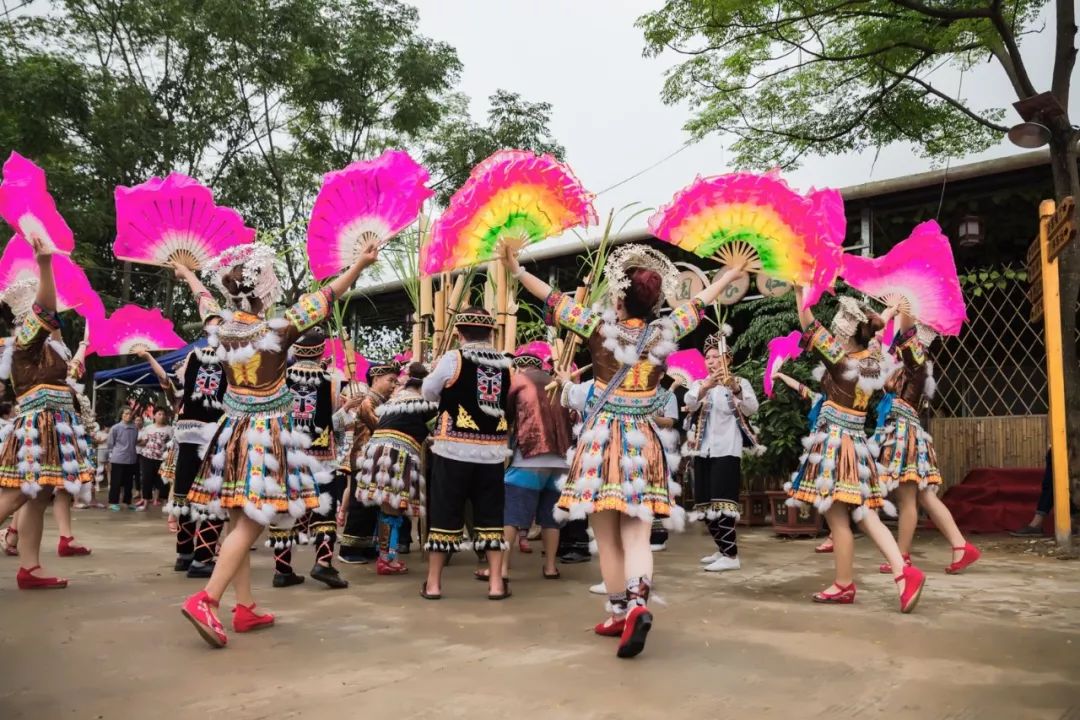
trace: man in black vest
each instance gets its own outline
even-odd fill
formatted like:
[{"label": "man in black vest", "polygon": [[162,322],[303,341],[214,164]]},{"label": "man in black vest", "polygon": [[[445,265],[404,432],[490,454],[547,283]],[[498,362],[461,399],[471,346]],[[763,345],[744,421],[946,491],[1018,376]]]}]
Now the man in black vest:
[{"label": "man in black vest", "polygon": [[174,441],[178,444],[172,496],[163,511],[177,519],[175,572],[186,572],[189,578],[208,578],[213,570],[218,541],[225,521],[212,516],[200,520],[192,515],[186,496],[201,465],[207,436],[216,426],[223,412],[221,401],[227,388],[227,378],[216,352],[219,315],[213,313],[206,316],[204,330],[208,344],[189,353],[177,370],[179,385],[174,387],[167,373],[147,351],[138,355],[148,362],[164,390],[174,397],[174,408],[177,414]]},{"label": "man in black vest", "polygon": [[504,463],[509,454],[506,411],[510,385],[510,358],[492,347],[491,338],[495,325],[494,318],[484,309],[470,308],[454,316],[454,326],[460,347],[444,355],[423,383],[422,392],[426,400],[440,403],[431,439],[433,456],[429,487],[429,535],[425,547],[430,553],[427,579],[420,594],[426,599],[439,599],[441,595],[441,575],[449,553],[460,550],[465,528],[465,503],[471,500],[474,526],[473,550],[486,553],[489,569],[489,599],[499,600],[509,597],[510,592],[501,575],[502,552],[506,547],[503,537]]}]

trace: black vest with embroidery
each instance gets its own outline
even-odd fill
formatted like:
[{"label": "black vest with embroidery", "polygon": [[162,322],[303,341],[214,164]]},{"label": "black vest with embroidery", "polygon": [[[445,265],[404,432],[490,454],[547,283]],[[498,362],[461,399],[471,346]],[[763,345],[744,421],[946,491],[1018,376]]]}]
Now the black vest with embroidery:
[{"label": "black vest with embroidery", "polygon": [[332,376],[319,361],[308,360],[297,360],[286,370],[286,381],[293,398],[291,417],[294,430],[301,429],[307,432],[313,443],[309,452],[316,457],[325,458],[334,454],[334,445],[332,441],[332,417],[333,413]]},{"label": "black vest with embroidery", "polygon": [[178,420],[193,420],[206,423],[216,423],[223,413],[222,400],[227,388],[227,381],[222,363],[216,359],[214,352],[208,349],[196,349],[188,355],[183,381],[180,412],[178,416]]},{"label": "black vest with embroidery", "polygon": [[484,444],[507,444],[508,424],[505,414],[507,408],[510,386],[509,357],[488,347],[484,348],[465,348],[459,351],[459,369],[456,380],[442,391],[433,439]]},{"label": "black vest with embroidery", "polygon": [[404,434],[413,439],[417,444],[421,444],[425,441],[429,434],[428,422],[435,416],[438,407],[436,403],[427,402],[418,396],[412,395],[405,398],[391,400],[377,408],[376,413],[379,417],[379,422],[375,431],[391,431]]}]

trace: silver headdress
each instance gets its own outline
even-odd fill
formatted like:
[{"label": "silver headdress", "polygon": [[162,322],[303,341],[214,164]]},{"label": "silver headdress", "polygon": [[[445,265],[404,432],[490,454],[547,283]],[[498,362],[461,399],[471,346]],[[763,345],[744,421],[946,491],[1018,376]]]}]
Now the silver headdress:
[{"label": "silver headdress", "polygon": [[612,304],[624,297],[631,283],[628,271],[632,268],[641,268],[659,273],[662,281],[661,291],[653,309],[654,313],[661,307],[666,297],[676,295],[678,287],[678,271],[669,258],[659,251],[645,245],[627,244],[619,247],[610,253],[604,271],[608,287],[608,293]]},{"label": "silver headdress", "polygon": [[837,336],[847,338],[853,337],[860,323],[867,322],[869,319],[859,302],[850,296],[840,296],[838,299],[839,307],[831,325],[832,333]]},{"label": "silver headdress", "polygon": [[[204,276],[212,280],[216,287],[228,298],[235,308],[245,311],[251,311],[250,299],[254,297],[261,301],[263,311],[267,310],[280,299],[282,292],[275,270],[276,254],[269,246],[255,243],[231,247],[210,261],[204,271]],[[253,288],[251,293],[232,294],[225,286],[223,282],[224,277],[236,267],[243,265],[243,281],[246,286]]]},{"label": "silver headdress", "polygon": [[937,338],[938,334],[934,329],[927,325],[920,323],[916,323],[916,333],[919,340],[923,346],[928,348]]},{"label": "silver headdress", "polygon": [[717,332],[707,337],[704,343],[704,352],[707,353],[714,348],[722,355],[731,353],[727,340],[732,334],[732,329],[730,325],[723,323]]},{"label": "silver headdress", "polygon": [[22,279],[14,282],[0,292],[0,300],[9,306],[17,322],[19,322],[31,312],[38,287],[38,281],[33,279]]}]

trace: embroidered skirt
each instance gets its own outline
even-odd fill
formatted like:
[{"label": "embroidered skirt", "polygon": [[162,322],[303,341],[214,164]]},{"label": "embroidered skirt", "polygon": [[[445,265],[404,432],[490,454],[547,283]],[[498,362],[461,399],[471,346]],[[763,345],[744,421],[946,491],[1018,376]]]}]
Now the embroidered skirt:
[{"label": "embroidered skirt", "polygon": [[612,510],[646,520],[661,518],[668,529],[681,530],[685,523],[685,512],[672,501],[681,494],[681,487],[673,479],[673,473],[679,466],[678,433],[672,430],[660,430],[652,419],[658,409],[656,394],[652,392],[617,393],[608,398],[603,406],[578,433],[578,443],[568,454],[570,469],[555,510],[555,520],[578,520],[593,512]]},{"label": "embroidered skirt", "polygon": [[90,447],[85,428],[74,405],[71,391],[67,386],[39,385],[22,394],[17,401],[19,413],[0,438],[0,482],[1,488],[20,488],[24,494],[34,498],[43,487],[62,488],[78,501],[89,502],[95,472],[90,459]]},{"label": "embroidered skirt", "polygon": [[230,508],[241,507],[250,518],[264,525],[271,523],[278,513],[287,513],[294,521],[303,517],[307,511],[330,503],[330,497],[321,498],[316,486],[332,481],[322,464],[304,452],[312,440],[301,430],[293,431],[289,414],[293,402],[288,388],[283,384],[266,395],[241,394],[230,388],[224,398],[225,414],[219,422],[197,476],[187,496],[193,516],[200,519],[209,516],[225,519]]},{"label": "embroidered skirt", "polygon": [[176,475],[176,467],[178,448],[178,444],[175,440],[170,443],[162,462],[159,473],[163,483],[172,486],[174,483]]},{"label": "embroidered skirt", "polygon": [[881,447],[880,464],[884,467],[883,479],[890,491],[902,483],[917,483],[920,489],[941,485],[942,479],[937,464],[932,438],[922,427],[917,413],[913,407],[899,398],[894,398],[884,424],[875,439]]},{"label": "embroidered skirt", "polygon": [[420,517],[426,513],[426,485],[422,471],[420,445],[409,434],[387,429],[377,429],[366,445],[362,462],[356,476],[356,499],[369,506],[387,507],[399,513]]},{"label": "embroidered skirt", "polygon": [[821,512],[825,512],[833,502],[840,502],[855,506],[853,517],[857,522],[868,509],[876,510],[883,507],[888,515],[895,515],[895,507],[884,499],[885,492],[876,458],[878,448],[865,435],[865,413],[825,401],[809,436],[802,441],[806,451],[801,459],[801,465],[785,488],[789,494],[788,505],[799,506],[803,503],[812,503]]}]

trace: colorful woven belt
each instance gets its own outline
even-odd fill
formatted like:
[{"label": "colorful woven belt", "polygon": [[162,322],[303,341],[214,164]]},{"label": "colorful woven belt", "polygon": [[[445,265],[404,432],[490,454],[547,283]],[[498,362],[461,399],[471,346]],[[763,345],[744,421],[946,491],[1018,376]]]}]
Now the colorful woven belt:
[{"label": "colorful woven belt", "polygon": [[232,417],[272,416],[279,416],[287,413],[291,409],[293,400],[291,392],[283,380],[276,388],[264,394],[236,393],[231,388],[224,394],[223,403],[226,414]]},{"label": "colorful woven belt", "polygon": [[18,397],[17,402],[19,414],[44,409],[64,409],[74,411],[74,406],[71,389],[67,386],[45,385],[37,385]]},{"label": "colorful woven belt", "polygon": [[899,398],[894,398],[891,410],[891,414],[897,416],[902,417],[910,421],[920,422],[919,416],[914,407]]},{"label": "colorful woven belt", "polygon": [[865,431],[866,412],[855,410],[828,401],[823,404],[819,420],[824,420],[839,426],[844,429],[855,432]]},{"label": "colorful woven belt", "polygon": [[376,429],[369,440],[369,445],[374,444],[384,445],[396,448],[404,452],[419,456],[421,451],[421,447],[417,441],[409,435],[396,430],[386,429]]}]

